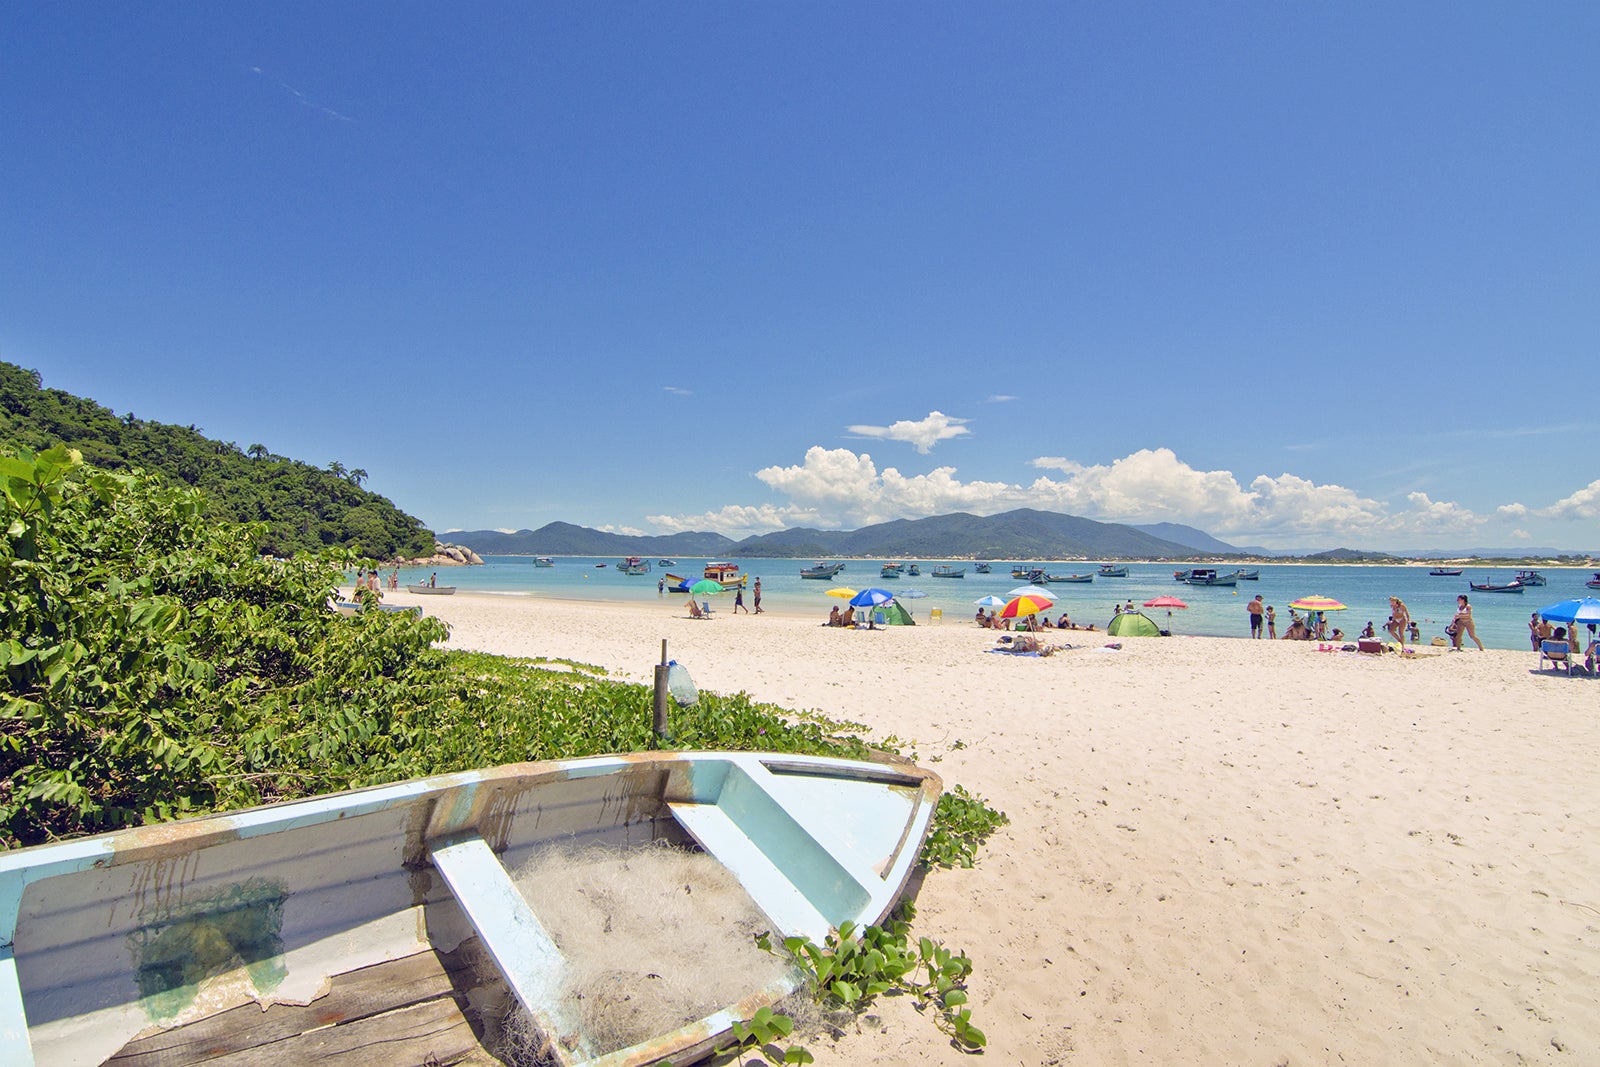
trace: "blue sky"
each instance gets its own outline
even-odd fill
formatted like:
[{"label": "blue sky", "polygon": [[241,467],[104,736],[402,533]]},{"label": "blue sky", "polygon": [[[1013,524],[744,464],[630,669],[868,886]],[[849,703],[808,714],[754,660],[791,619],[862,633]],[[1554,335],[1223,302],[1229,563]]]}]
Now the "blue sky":
[{"label": "blue sky", "polygon": [[319,464],[339,460],[435,529],[524,528],[559,520],[617,530],[715,529],[735,537],[796,525],[849,528],[890,518],[1032,506],[1114,521],[1184,521],[1238,544],[1312,548],[1537,545],[1600,551],[1596,354],[1600,291],[1600,7],[1590,4],[498,4],[191,3],[105,5],[11,4],[0,10],[0,356],[107,406]]}]

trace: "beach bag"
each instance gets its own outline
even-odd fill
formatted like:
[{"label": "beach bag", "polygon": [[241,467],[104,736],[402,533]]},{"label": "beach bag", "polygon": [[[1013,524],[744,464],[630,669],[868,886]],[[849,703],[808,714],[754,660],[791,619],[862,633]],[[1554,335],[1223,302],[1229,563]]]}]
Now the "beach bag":
[{"label": "beach bag", "polygon": [[674,660],[669,662],[667,678],[668,692],[680,707],[692,706],[698,702],[698,690],[686,668]]}]

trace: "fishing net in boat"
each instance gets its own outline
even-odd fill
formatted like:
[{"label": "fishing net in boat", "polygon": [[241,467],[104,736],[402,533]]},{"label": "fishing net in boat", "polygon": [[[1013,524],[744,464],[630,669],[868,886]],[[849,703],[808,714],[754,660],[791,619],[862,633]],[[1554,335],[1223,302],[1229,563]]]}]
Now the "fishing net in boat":
[{"label": "fishing net in boat", "polygon": [[[754,937],[772,927],[729,871],[707,854],[663,843],[637,848],[555,846],[542,850],[513,874],[516,884],[565,957],[569,971],[562,993],[564,1014],[577,1021],[599,1055],[662,1035],[706,1016],[780,980],[789,970],[784,960],[755,946]],[[548,1036],[539,1034],[519,1005],[504,1021],[499,1054],[510,1064],[549,1062]]]}]

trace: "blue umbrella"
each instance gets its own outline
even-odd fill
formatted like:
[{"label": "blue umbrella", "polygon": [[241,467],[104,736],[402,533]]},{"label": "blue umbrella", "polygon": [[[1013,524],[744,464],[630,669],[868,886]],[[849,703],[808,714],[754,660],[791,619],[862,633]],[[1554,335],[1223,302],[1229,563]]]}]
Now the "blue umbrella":
[{"label": "blue umbrella", "polygon": [[1540,616],[1546,620],[1571,624],[1590,623],[1600,623],[1600,599],[1586,596],[1561,601],[1539,610]]},{"label": "blue umbrella", "polygon": [[989,595],[975,600],[975,604],[980,607],[993,609],[1002,608],[1008,602],[1006,598],[994,595]]},{"label": "blue umbrella", "polygon": [[896,595],[891,592],[880,588],[870,588],[860,592],[848,602],[851,606],[857,608],[864,608],[880,606],[894,599]]},{"label": "blue umbrella", "polygon": [[918,589],[907,589],[898,594],[899,599],[908,599],[927,598],[929,594]]}]

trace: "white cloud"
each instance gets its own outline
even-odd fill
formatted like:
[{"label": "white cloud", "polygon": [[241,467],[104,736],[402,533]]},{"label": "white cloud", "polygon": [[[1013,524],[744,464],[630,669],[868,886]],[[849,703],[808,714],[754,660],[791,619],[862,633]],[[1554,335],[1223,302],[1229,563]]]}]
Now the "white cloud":
[{"label": "white cloud", "polygon": [[1523,504],[1514,502],[1514,503],[1499,506],[1496,510],[1496,514],[1508,519],[1516,519],[1524,517],[1529,514],[1529,509]]},{"label": "white cloud", "polygon": [[1509,536],[1514,540],[1527,540],[1531,539],[1531,534],[1527,531],[1523,529],[1514,529]]},{"label": "white cloud", "polygon": [[627,536],[648,536],[647,532],[638,528],[624,525],[607,524],[596,527],[599,531]]},{"label": "white cloud", "polygon": [[1600,480],[1595,480],[1587,486],[1560,500],[1550,507],[1539,511],[1539,515],[1563,519],[1593,519],[1600,516]]},{"label": "white cloud", "polygon": [[862,437],[911,443],[920,454],[927,454],[937,442],[969,434],[964,424],[971,420],[947,416],[940,412],[934,411],[921,420],[900,420],[886,427],[866,425],[854,425],[847,428],[849,433]]},{"label": "white cloud", "polygon": [[813,445],[799,465],[766,467],[755,476],[788,502],[756,506],[734,505],[696,515],[650,516],[651,524],[672,532],[710,528],[733,536],[801,526],[843,530],[900,518],[917,518],[960,511],[986,515],[1026,506],[1124,523],[1171,521],[1191,524],[1236,542],[1299,546],[1343,543],[1376,547],[1403,536],[1466,536],[1486,521],[1458,503],[1432,500],[1426,493],[1412,492],[1400,509],[1337,484],[1318,484],[1297,475],[1255,476],[1246,488],[1227,470],[1202,471],[1183,463],[1170,448],[1141,450],[1104,465],[1086,465],[1064,457],[1037,457],[1029,465],[1054,472],[1025,485],[996,481],[962,481],[949,465],[911,476],[893,467],[879,470],[869,454]]},{"label": "white cloud", "polygon": [[693,391],[684,388],[670,385],[661,386],[662,390],[670,394],[681,396],[693,396]]},{"label": "white cloud", "polygon": [[1017,396],[1004,394],[996,394],[987,398],[987,402],[992,403],[1002,403],[1014,401],[1021,398]]}]

